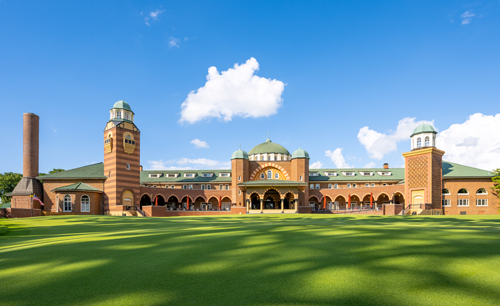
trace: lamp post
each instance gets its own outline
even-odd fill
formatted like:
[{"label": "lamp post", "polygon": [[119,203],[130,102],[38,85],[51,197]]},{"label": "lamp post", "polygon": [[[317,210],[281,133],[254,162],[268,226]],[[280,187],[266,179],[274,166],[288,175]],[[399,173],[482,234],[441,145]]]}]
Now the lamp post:
[{"label": "lamp post", "polygon": [[31,217],[33,217],[33,193],[30,194],[31,206]]}]

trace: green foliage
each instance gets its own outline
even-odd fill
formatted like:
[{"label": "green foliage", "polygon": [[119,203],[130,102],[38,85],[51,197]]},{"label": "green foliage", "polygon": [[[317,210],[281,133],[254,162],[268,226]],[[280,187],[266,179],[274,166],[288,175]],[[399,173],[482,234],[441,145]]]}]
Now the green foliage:
[{"label": "green foliage", "polygon": [[142,218],[101,216],[52,216],[36,218],[2,219],[0,223],[8,226],[10,231],[0,238],[1,305],[303,305],[454,305],[500,305],[500,216],[350,216],[279,214],[205,217]]},{"label": "green foliage", "polygon": [[0,193],[1,203],[5,203],[9,202],[9,197],[5,196],[5,194],[12,192],[22,178],[22,174],[10,172],[6,172],[2,174],[0,174]]},{"label": "green foliage", "polygon": [[44,173],[40,173],[39,176],[44,176],[50,174],[52,174],[65,171],[64,169],[54,169],[50,171],[49,172],[48,174]]},{"label": "green foliage", "polygon": [[492,188],[494,193],[500,198],[500,168],[496,168],[498,169],[493,170],[493,175],[492,180],[494,183],[494,187]]}]

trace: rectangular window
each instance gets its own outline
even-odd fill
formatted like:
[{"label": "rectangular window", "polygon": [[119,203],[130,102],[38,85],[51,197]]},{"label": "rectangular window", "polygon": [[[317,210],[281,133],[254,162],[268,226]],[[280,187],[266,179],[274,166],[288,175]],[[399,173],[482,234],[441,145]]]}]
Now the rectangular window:
[{"label": "rectangular window", "polygon": [[241,191],[240,189],[238,194],[241,195]]},{"label": "rectangular window", "polygon": [[212,173],[204,173],[203,172],[202,177],[212,177]]},{"label": "rectangular window", "polygon": [[183,185],[183,189],[187,189],[187,185]]},{"label": "rectangular window", "polygon": [[338,184],[334,184],[334,189],[338,189]]},{"label": "rectangular window", "polygon": [[353,188],[357,188],[357,184],[353,184]]},{"label": "rectangular window", "polygon": [[382,186],[387,186],[387,183],[383,183]]},{"label": "rectangular window", "polygon": [[193,185],[189,185],[189,189],[193,189]]},{"label": "rectangular window", "polygon": [[219,190],[223,190],[223,185],[219,185]]},{"label": "rectangular window", "polygon": [[230,173],[220,173],[220,177],[230,177]]},{"label": "rectangular window", "polygon": [[328,189],[332,189],[332,184],[328,184]]},{"label": "rectangular window", "polygon": [[319,173],[317,172],[310,172],[310,176],[319,176]]},{"label": "rectangular window", "polygon": [[241,176],[239,176],[238,179],[238,181],[241,181]]},{"label": "rectangular window", "polygon": [[369,185],[371,184],[367,183],[366,182],[365,187],[369,187]]},{"label": "rectangular window", "polygon": [[485,206],[489,205],[487,203],[487,199],[477,199],[477,204],[475,205],[480,206]]},{"label": "rectangular window", "polygon": [[373,183],[372,182],[371,187],[375,187],[375,183]]},{"label": "rectangular window", "polygon": [[174,189],[176,187],[173,185],[171,185],[171,188]]},{"label": "rectangular window", "polygon": [[320,184],[316,184],[316,189],[320,189]]},{"label": "rectangular window", "polygon": [[347,188],[351,188],[351,184],[347,184]]},{"label": "rectangular window", "polygon": [[300,176],[300,181],[302,181],[302,176]]},{"label": "rectangular window", "polygon": [[225,185],[225,189],[228,190],[229,190],[229,185]]},{"label": "rectangular window", "polygon": [[188,177],[195,177],[195,174],[193,173],[185,173],[185,175],[183,176]]},{"label": "rectangular window", "polygon": [[130,165],[131,164],[127,163],[127,170],[130,170]]},{"label": "rectangular window", "polygon": [[205,185],[203,183],[201,186],[201,190],[205,190]]},{"label": "rectangular window", "polygon": [[451,203],[450,199],[443,199],[442,202],[442,206],[445,207],[451,207]]},{"label": "rectangular window", "polygon": [[469,200],[467,199],[459,199],[458,202],[457,206],[469,206]]},{"label": "rectangular window", "polygon": [[211,185],[207,185],[207,190],[211,190]]},{"label": "rectangular window", "polygon": [[314,189],[314,184],[310,184],[310,189]]}]

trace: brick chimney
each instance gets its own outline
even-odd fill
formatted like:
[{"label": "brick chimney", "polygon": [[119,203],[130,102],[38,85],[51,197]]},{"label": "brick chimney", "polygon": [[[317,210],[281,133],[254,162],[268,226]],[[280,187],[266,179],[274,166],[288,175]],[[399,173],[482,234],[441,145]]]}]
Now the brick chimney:
[{"label": "brick chimney", "polygon": [[384,163],[383,166],[384,169],[389,169],[389,164],[388,163]]},{"label": "brick chimney", "polygon": [[24,113],[23,116],[23,177],[37,177],[39,174],[39,118],[36,114],[30,113]]},{"label": "brick chimney", "polygon": [[143,171],[143,167],[144,166],[140,165],[140,171]]}]

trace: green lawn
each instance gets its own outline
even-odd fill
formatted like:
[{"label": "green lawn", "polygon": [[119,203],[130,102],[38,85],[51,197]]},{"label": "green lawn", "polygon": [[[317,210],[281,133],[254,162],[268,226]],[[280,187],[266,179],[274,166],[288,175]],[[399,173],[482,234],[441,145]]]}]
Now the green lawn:
[{"label": "green lawn", "polygon": [[0,236],[0,305],[311,305],[500,305],[500,216],[409,216],[405,217],[304,215],[245,216],[156,218],[63,216],[0,220],[0,224],[8,227],[10,231]]}]

